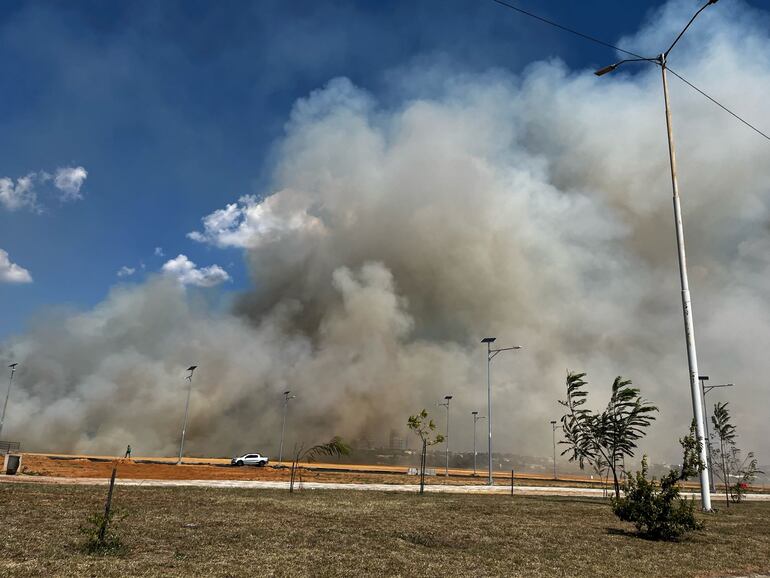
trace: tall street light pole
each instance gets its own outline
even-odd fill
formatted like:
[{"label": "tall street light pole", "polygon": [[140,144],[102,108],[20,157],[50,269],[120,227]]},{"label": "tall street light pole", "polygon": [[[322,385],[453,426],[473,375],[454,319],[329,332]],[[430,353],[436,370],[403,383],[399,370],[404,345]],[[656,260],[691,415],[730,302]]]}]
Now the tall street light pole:
[{"label": "tall street light pole", "polygon": [[479,416],[479,411],[472,411],[473,421],[474,426],[473,429],[473,454],[474,460],[473,475],[475,476],[477,472],[477,460],[476,431],[476,427],[477,421],[481,420],[486,418],[483,416]]},{"label": "tall street light pole", "polygon": [[194,365],[187,368],[189,373],[186,378],[188,382],[188,389],[186,401],[184,418],[181,438],[179,455],[177,465],[181,465],[182,461],[184,444],[189,411],[189,406],[192,387],[192,379],[194,370],[198,367]]},{"label": "tall street light pole", "polygon": [[448,481],[449,452],[449,413],[450,401],[453,397],[452,395],[448,395],[444,397],[445,402],[438,405],[446,407],[446,426],[445,449],[445,456],[446,460],[445,471],[445,477]]},{"label": "tall street light pole", "polygon": [[710,436],[708,422],[708,410],[705,401],[705,397],[708,392],[715,388],[734,387],[733,383],[715,385],[711,386],[706,386],[704,382],[709,380],[709,376],[699,376],[702,394],[704,401],[704,419],[706,430],[706,443],[709,462],[708,462],[710,478],[710,488],[711,492],[715,492],[715,486],[713,470],[711,466],[711,451]]},{"label": "tall street light pole", "polygon": [[492,435],[492,409],[491,386],[490,372],[491,360],[502,351],[515,350],[521,349],[521,346],[517,346],[493,349],[491,345],[496,341],[496,337],[485,337],[480,341],[487,344],[487,384],[488,410],[487,414],[488,428],[488,485],[493,485]]},{"label": "tall street light pole", "polygon": [[288,391],[283,392],[284,399],[283,400],[283,413],[281,435],[280,441],[279,456],[278,463],[282,462],[282,454],[283,450],[284,438],[286,419],[287,409],[289,400],[293,399],[297,396],[293,395],[290,395],[290,390],[286,390]]},{"label": "tall street light pole", "polygon": [[553,451],[553,479],[556,480],[557,478],[556,455],[556,444],[555,433],[556,429],[563,427],[561,426],[556,426],[557,422],[555,420],[551,420],[550,422],[552,426]]},{"label": "tall street light pole", "polygon": [[0,418],[0,437],[2,433],[6,412],[7,407],[12,386],[13,379],[18,363],[13,362],[7,366],[11,370],[9,380],[7,391],[3,407],[2,415]]},{"label": "tall street light pole", "polygon": [[705,429],[708,465],[709,475],[709,489],[713,494],[715,487],[714,489],[713,473],[711,467],[711,449],[709,428],[708,421],[708,410],[705,401],[705,389],[704,382],[709,380],[709,376],[705,375],[699,375],[698,377],[700,382],[701,392],[703,400],[704,423]]},{"label": "tall street light pole", "polygon": [[710,0],[697,11],[667,50],[655,58],[637,58],[623,60],[594,72],[598,77],[613,71],[625,62],[645,61],[657,64],[661,67],[671,176],[672,184],[674,217],[678,255],[682,302],[693,412],[696,423],[696,434],[700,444],[700,457],[704,467],[700,474],[702,509],[711,512],[711,500],[709,488],[708,452],[706,448],[702,393],[698,384],[698,367],[692,310],[686,262],[684,236],[677,176],[676,162],[667,77],[667,58],[670,52],[699,14],[710,5],[714,4],[719,0]]}]

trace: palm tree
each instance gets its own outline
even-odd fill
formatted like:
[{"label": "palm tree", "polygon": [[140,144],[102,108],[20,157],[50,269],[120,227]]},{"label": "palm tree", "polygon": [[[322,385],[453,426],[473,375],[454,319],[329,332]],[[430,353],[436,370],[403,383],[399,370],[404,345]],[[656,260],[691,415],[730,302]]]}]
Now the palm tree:
[{"label": "palm tree", "polygon": [[305,450],[301,444],[296,451],[292,463],[290,477],[290,484],[289,491],[293,494],[297,468],[297,464],[301,461],[312,461],[316,458],[322,456],[328,456],[337,457],[350,454],[350,447],[338,436],[334,436],[330,441],[322,444],[315,445]]}]

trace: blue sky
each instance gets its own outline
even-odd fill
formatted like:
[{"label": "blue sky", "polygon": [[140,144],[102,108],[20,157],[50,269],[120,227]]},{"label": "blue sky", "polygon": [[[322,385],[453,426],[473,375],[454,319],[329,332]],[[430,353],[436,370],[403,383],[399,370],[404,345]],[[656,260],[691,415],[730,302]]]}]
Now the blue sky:
[{"label": "blue sky", "polygon": [[[338,76],[346,76],[387,103],[393,72],[427,58],[450,63],[454,70],[482,71],[496,66],[517,71],[536,59],[561,58],[571,67],[592,67],[613,60],[611,51],[561,33],[492,3],[483,1],[325,2],[10,2],[0,4],[0,92],[3,104],[0,108],[0,177],[15,180],[31,173],[52,172],[61,167],[84,167],[89,175],[81,187],[82,200],[61,203],[48,182],[36,186],[44,211],[0,209],[0,246],[12,261],[30,272],[33,283],[0,283],[0,302],[5,304],[0,335],[19,332],[38,308],[56,305],[86,308],[102,300],[123,265],[137,271],[121,280],[136,281],[182,252],[201,267],[219,263],[233,279],[226,287],[236,290],[249,283],[241,251],[212,249],[184,237],[199,226],[201,217],[245,194],[267,194],[266,160],[272,144],[280,137],[294,101]],[[653,3],[623,3],[596,0],[582,3],[524,2],[520,5],[610,41],[637,29]],[[164,256],[154,254],[155,247],[162,247]]]},{"label": "blue sky", "polygon": [[[136,273],[121,280],[138,281],[180,253],[201,266],[220,264],[232,279],[224,286],[236,291],[249,283],[241,251],[214,249],[184,236],[200,226],[200,218],[245,194],[269,194],[267,164],[271,147],[281,136],[293,103],[336,76],[345,76],[387,104],[394,72],[426,60],[448,63],[455,70],[481,71],[496,67],[519,71],[535,60],[560,58],[571,68],[595,67],[614,60],[613,52],[540,24],[490,1],[452,0],[409,2],[277,2],[18,2],[7,0],[0,5],[0,95],[0,178],[16,180],[30,174],[53,174],[58,168],[85,167],[88,175],[75,202],[60,202],[50,180],[37,185],[44,211],[0,209],[0,249],[32,275],[33,283],[0,283],[0,301],[5,304],[0,335],[18,332],[39,307],[63,304],[85,309],[102,299],[124,265]],[[523,7],[611,42],[637,29],[658,3],[628,3],[593,0],[584,2],[520,2]],[[160,246],[164,256],[153,253]]]}]

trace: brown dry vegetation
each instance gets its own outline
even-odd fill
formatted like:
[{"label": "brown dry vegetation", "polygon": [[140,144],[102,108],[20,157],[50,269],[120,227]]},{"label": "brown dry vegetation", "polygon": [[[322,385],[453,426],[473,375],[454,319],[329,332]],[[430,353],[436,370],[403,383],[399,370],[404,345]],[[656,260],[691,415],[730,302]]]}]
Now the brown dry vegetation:
[{"label": "brown dry vegetation", "polygon": [[0,536],[0,576],[180,576],[311,575],[342,576],[381,575],[646,576],[709,576],[770,571],[770,503],[747,503],[706,517],[706,529],[679,543],[650,542],[636,537],[611,514],[608,504],[600,500],[482,495],[428,495],[343,491],[304,491],[291,495],[284,491],[116,487],[115,506],[127,516],[115,526],[128,548],[126,555],[115,557],[89,556],[80,552],[78,528],[88,514],[103,507],[105,487],[17,484],[0,484],[3,518]]}]

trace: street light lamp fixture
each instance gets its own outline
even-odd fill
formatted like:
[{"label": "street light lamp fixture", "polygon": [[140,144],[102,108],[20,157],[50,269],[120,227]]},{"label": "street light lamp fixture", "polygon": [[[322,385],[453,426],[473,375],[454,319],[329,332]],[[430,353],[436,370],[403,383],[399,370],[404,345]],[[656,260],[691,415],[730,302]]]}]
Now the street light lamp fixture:
[{"label": "street light lamp fixture", "polygon": [[183,451],[188,418],[190,398],[192,387],[192,379],[194,371],[199,366],[193,365],[186,370],[190,373],[185,377],[189,384],[186,401],[184,418],[180,444],[180,448],[177,465],[182,465]]},{"label": "street light lamp fixture", "polygon": [[629,62],[637,62],[642,61],[657,62],[657,59],[643,58],[634,58],[632,59],[624,59],[615,63],[600,69],[594,72],[596,76],[600,77],[613,71],[623,64]]},{"label": "street light lamp fixture", "polygon": [[640,58],[624,60],[596,71],[596,76],[602,76],[617,69],[624,62],[641,61],[649,62],[659,65],[661,69],[665,110],[673,199],[674,217],[677,243],[682,302],[693,412],[696,424],[696,435],[700,445],[700,457],[705,466],[700,473],[700,483],[702,506],[703,511],[711,511],[711,499],[709,489],[708,449],[704,440],[706,436],[705,430],[703,404],[703,394],[698,385],[699,377],[693,318],[687,270],[683,226],[677,176],[676,162],[667,77],[666,72],[668,55],[700,13],[710,5],[715,4],[717,0],[708,0],[693,16],[665,52],[654,58]]},{"label": "street light lamp fixture", "polygon": [[9,381],[4,403],[2,413],[0,417],[0,437],[2,433],[6,412],[7,407],[12,386],[13,379],[18,363],[15,362],[8,365],[8,368],[11,370],[10,373]]},{"label": "street light lamp fixture", "polygon": [[516,350],[521,349],[521,346],[516,346],[492,349],[492,344],[496,341],[496,337],[486,337],[481,340],[481,343],[486,343],[487,347],[487,386],[488,410],[487,414],[488,428],[488,485],[493,486],[492,442],[492,405],[490,372],[491,360],[498,354],[503,351]]}]

